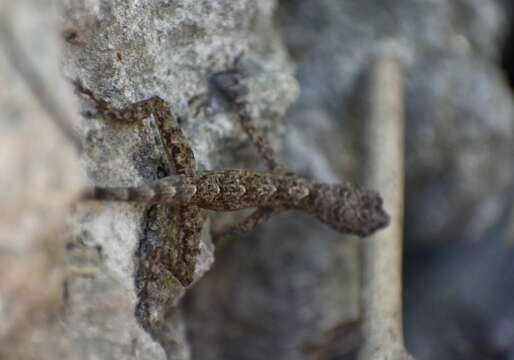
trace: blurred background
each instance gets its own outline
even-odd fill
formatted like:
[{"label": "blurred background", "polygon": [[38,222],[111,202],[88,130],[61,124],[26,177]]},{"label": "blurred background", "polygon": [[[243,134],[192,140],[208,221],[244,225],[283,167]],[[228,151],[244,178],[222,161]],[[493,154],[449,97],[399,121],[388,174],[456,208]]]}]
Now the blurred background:
[{"label": "blurred background", "polygon": [[407,176],[405,225],[404,292],[405,307],[404,312],[406,346],[417,359],[514,359],[514,324],[512,300],[514,288],[513,219],[513,127],[514,5],[509,1],[323,1],[314,4],[305,1],[280,1],[278,22],[284,31],[287,46],[298,65],[298,72],[303,94],[292,111],[315,107],[335,118],[351,111],[352,102],[343,102],[348,96],[349,82],[356,81],[353,72],[365,61],[367,53],[374,51],[374,44],[389,38],[399,39],[408,63],[406,86],[407,117],[406,154]]},{"label": "blurred background", "polygon": [[[514,4],[510,1],[314,1],[279,1],[277,22],[284,35],[287,48],[296,63],[302,94],[288,115],[296,121],[299,113],[313,110],[344,124],[346,134],[353,105],[350,84],[358,80],[355,74],[368,60],[368,54],[376,49],[376,43],[395,38],[406,63],[406,190],[404,282],[404,316],[406,347],[418,359],[514,359],[514,326],[513,297],[514,293],[513,212],[513,134]],[[342,152],[329,152],[338,157]]]},{"label": "blurred background", "polygon": [[[405,67],[406,137],[406,192],[404,278],[404,318],[406,346],[416,359],[514,359],[514,254],[513,250],[514,156],[514,114],[512,85],[514,60],[514,6],[511,1],[460,0],[452,1],[393,1],[283,0],[278,2],[274,20],[295,69],[302,93],[287,112],[284,156],[295,170],[314,178],[329,179],[356,176],[361,147],[358,142],[361,119],[359,85],[372,56],[384,42],[395,48]],[[300,333],[320,322],[306,320],[310,309],[320,307],[329,312],[331,301],[321,300],[298,304],[290,299],[289,308],[307,309],[304,320],[299,320],[300,313],[275,315],[278,323],[289,330],[259,331],[258,340],[267,334],[271,337],[262,342],[274,348],[302,337]],[[311,335],[315,339],[309,356],[327,359],[356,359],[356,352],[347,351],[339,340],[320,339]],[[257,236],[266,237],[271,226],[283,238],[292,226],[304,234],[301,240],[310,245],[309,237],[330,237],[303,224],[298,224],[278,225],[274,222]],[[256,321],[252,315],[243,315],[237,310],[230,310],[252,323],[266,327],[266,318]],[[301,286],[290,285],[278,286],[301,292]],[[304,286],[301,297],[307,302],[305,292],[318,290]],[[295,358],[283,350],[277,358]],[[316,266],[306,259],[301,269]],[[327,282],[328,275],[321,270],[320,278]],[[311,150],[299,151],[297,142]],[[312,256],[321,250],[304,250]],[[261,302],[248,308],[267,307]],[[333,317],[341,319],[342,314],[336,312]],[[304,272],[290,265],[297,274]],[[245,303],[236,295],[234,301]],[[328,294],[334,289],[327,284]]]}]

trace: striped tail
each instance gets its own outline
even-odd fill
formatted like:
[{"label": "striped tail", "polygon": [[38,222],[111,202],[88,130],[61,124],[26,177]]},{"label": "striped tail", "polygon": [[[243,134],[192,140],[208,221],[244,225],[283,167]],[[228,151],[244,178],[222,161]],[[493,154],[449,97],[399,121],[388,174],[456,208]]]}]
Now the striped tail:
[{"label": "striped tail", "polygon": [[93,186],[88,188],[83,194],[82,198],[86,200],[120,201],[129,202],[159,203],[172,205],[185,204],[189,203],[196,193],[196,186],[192,185],[190,177],[177,175],[179,176],[171,176],[160,179],[150,184],[143,184],[139,186],[127,187],[105,187]]}]

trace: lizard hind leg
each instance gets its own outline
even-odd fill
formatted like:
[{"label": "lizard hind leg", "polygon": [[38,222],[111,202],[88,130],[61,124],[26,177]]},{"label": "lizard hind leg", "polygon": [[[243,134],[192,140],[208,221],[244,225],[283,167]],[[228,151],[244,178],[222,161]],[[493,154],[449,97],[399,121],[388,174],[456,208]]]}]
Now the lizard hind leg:
[{"label": "lizard hind leg", "polygon": [[184,206],[178,208],[180,225],[180,238],[180,252],[181,256],[175,267],[174,271],[175,275],[184,286],[187,286],[193,282],[197,256],[199,252],[199,248],[202,230],[205,219],[203,213],[200,208],[194,205]]},{"label": "lizard hind leg", "polygon": [[193,152],[187,140],[170,110],[170,106],[165,100],[158,96],[154,96],[150,98],[129,105],[123,108],[114,108],[110,102],[97,95],[92,91],[84,86],[79,80],[75,80],[74,84],[78,92],[90,98],[95,104],[98,111],[103,118],[114,121],[130,123],[141,121],[153,114],[158,129],[161,141],[165,151],[169,170],[168,175],[174,174],[183,175],[195,175],[196,171],[196,166]]},{"label": "lizard hind leg", "polygon": [[255,147],[260,156],[265,160],[267,166],[270,171],[276,171],[281,172],[283,168],[279,163],[276,158],[277,158],[273,149],[269,143],[268,143],[251,122],[250,118],[245,110],[238,112],[238,119],[244,131],[248,137]]},{"label": "lizard hind leg", "polygon": [[[177,211],[177,228],[180,232],[179,239],[178,259],[170,269],[184,286],[189,285],[193,280],[202,227],[204,222],[203,214],[197,206],[188,203],[188,193],[180,192],[167,182],[168,180],[157,181],[154,185],[163,185],[158,187],[146,186],[127,188],[110,189],[94,188],[88,195],[98,199],[113,200],[151,202],[168,206],[167,202],[174,202],[175,194],[181,199]],[[110,102],[97,95],[76,80],[75,85],[79,93],[84,94],[94,102],[98,111],[103,118],[114,121],[132,123],[142,120],[153,115],[165,153],[168,167],[165,176],[174,175],[184,175],[188,177],[196,175],[196,166],[193,152],[187,140],[170,110],[169,104],[158,95],[129,105],[119,109],[114,108]]]}]

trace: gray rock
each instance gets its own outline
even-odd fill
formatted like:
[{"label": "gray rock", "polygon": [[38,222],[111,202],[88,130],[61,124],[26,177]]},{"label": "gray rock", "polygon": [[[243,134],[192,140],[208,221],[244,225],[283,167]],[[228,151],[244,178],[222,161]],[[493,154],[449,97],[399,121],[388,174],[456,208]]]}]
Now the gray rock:
[{"label": "gray rock", "polygon": [[[234,61],[243,53],[241,64],[247,74],[250,110],[259,119],[255,124],[276,133],[277,121],[297,93],[296,81],[292,77],[283,52],[270,29],[273,1],[220,1],[205,2],[172,1],[106,2],[68,2],[64,8],[65,36],[68,41],[62,61],[66,77],[80,79],[87,87],[121,107],[126,104],[158,95],[169,102],[191,144],[200,168],[209,169],[233,162],[229,148],[242,146],[245,137],[231,115],[216,107],[208,91],[208,76],[234,66]],[[78,209],[70,226],[73,234],[68,247],[71,259],[78,276],[69,280],[69,305],[67,313],[74,342],[89,356],[117,359],[121,357],[186,359],[190,357],[183,320],[176,307],[186,290],[171,276],[160,280],[159,285],[142,291],[148,260],[156,246],[173,246],[174,239],[172,235],[174,212],[163,207],[123,204],[82,204]],[[128,186],[161,177],[165,168],[163,151],[156,139],[156,130],[150,118],[142,124],[131,126],[104,121],[94,116],[83,121],[85,137],[85,163],[89,177],[96,184],[106,186]],[[212,266],[213,250],[207,225],[204,232],[196,271],[197,280]],[[83,101],[84,109],[95,111],[88,102]],[[197,105],[193,99],[203,99]],[[103,334],[100,340],[94,334]],[[143,327],[149,334],[142,334]]]}]

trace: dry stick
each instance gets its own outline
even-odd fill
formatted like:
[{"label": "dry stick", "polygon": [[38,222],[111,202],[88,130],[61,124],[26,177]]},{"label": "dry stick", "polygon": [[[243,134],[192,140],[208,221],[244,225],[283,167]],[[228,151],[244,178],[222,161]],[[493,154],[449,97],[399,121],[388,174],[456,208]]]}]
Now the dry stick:
[{"label": "dry stick", "polygon": [[383,196],[385,205],[392,219],[389,227],[365,239],[363,245],[363,279],[362,300],[363,321],[362,325],[363,345],[359,354],[359,360],[390,360],[413,359],[404,348],[402,321],[402,279],[401,275],[402,253],[402,235],[404,200],[403,196],[404,186],[404,138],[403,87],[402,70],[398,61],[391,57],[383,55],[378,57],[373,65],[368,88],[369,110],[365,120],[364,131],[366,146],[364,177],[367,186],[378,190]]}]

